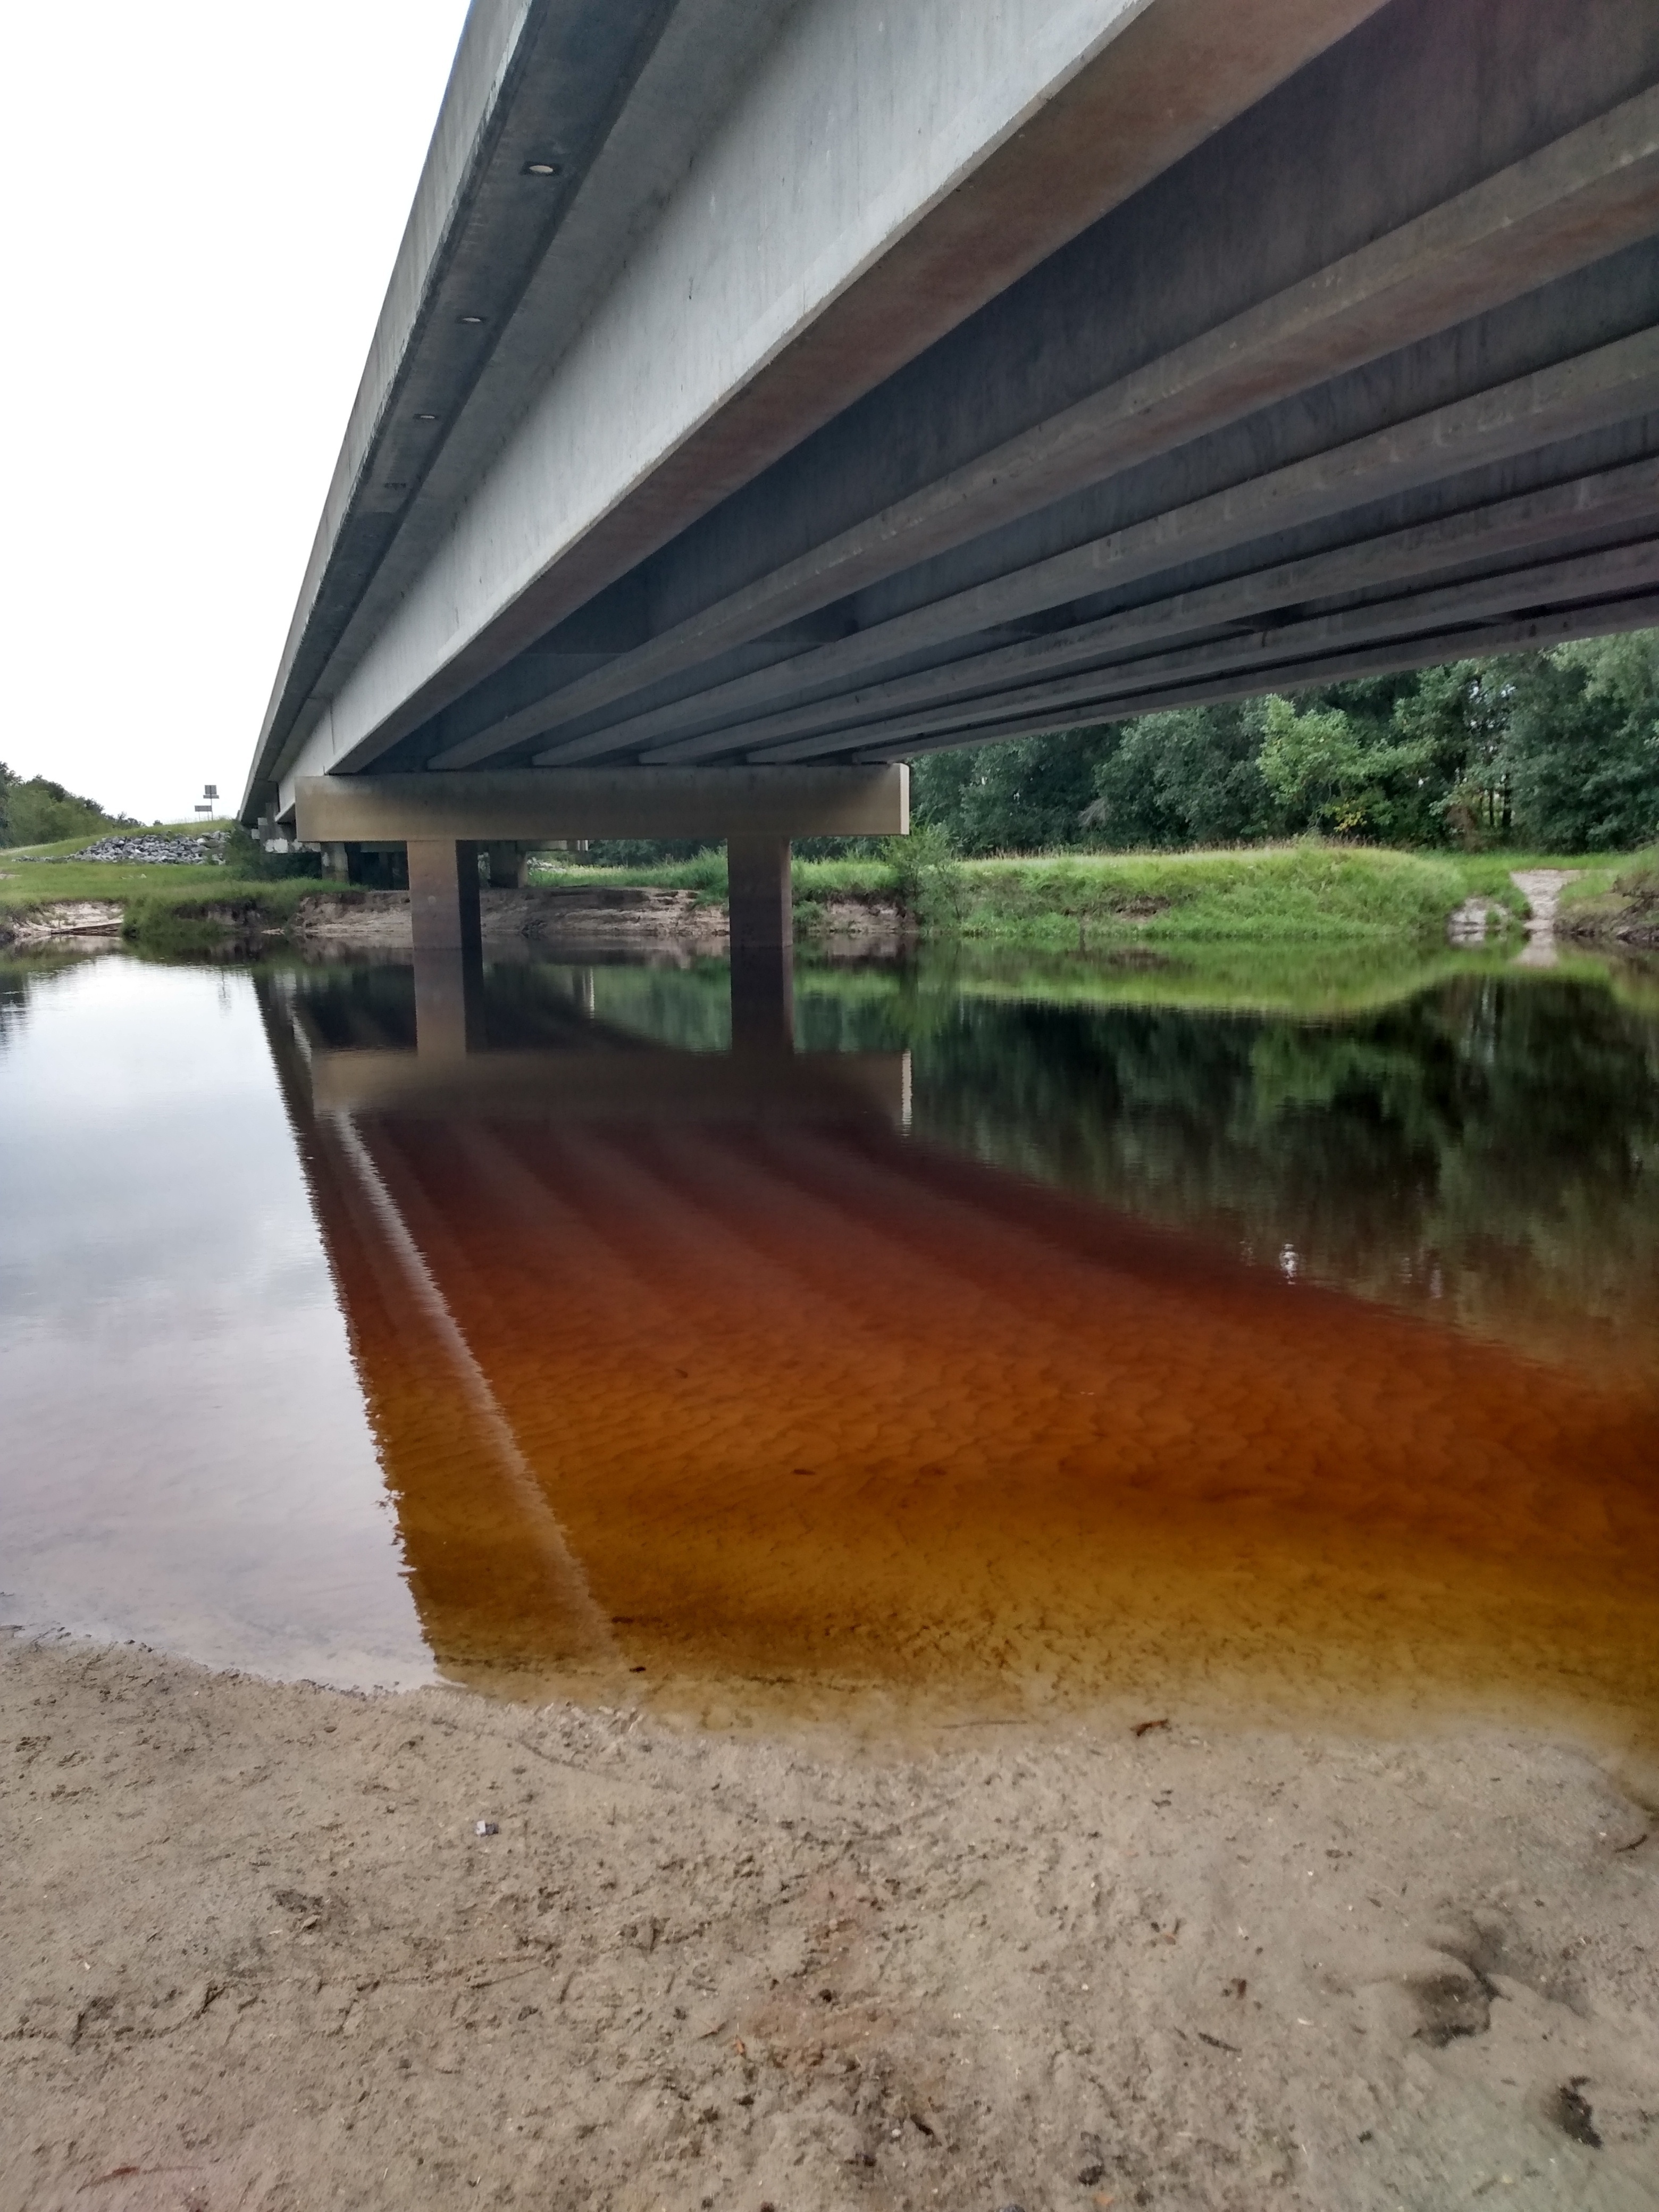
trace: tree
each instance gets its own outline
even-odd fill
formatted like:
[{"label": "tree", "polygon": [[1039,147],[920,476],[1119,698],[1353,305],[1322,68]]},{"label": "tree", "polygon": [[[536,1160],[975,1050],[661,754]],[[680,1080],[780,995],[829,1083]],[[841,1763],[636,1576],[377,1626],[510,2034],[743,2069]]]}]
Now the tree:
[{"label": "tree", "polygon": [[1259,771],[1292,827],[1323,830],[1340,836],[1418,843],[1432,824],[1432,799],[1425,803],[1434,747],[1426,735],[1392,740],[1358,722],[1341,707],[1297,708],[1288,700],[1274,696],[1266,701],[1264,739],[1259,757]]},{"label": "tree", "polygon": [[118,824],[97,802],[72,794],[62,786],[46,778],[21,779],[0,762],[0,848],[46,843],[78,836],[91,836]]},{"label": "tree", "polygon": [[1042,849],[1085,842],[1086,833],[1082,817],[1093,798],[1096,766],[1116,741],[1116,732],[1107,726],[1081,728],[1045,738],[1015,740],[925,757],[914,769],[913,816],[918,823],[939,828],[959,853],[974,855],[1004,849]]},{"label": "tree", "polygon": [[1118,743],[1096,766],[1094,797],[1084,811],[1083,823],[1114,847],[1164,848],[1244,842],[1271,835],[1279,825],[1275,799],[1261,775],[1257,758],[1264,728],[1263,702],[1253,702],[1157,712],[1118,726]]},{"label": "tree", "polygon": [[1414,847],[1522,842],[1563,850],[1632,848],[1659,836],[1659,630],[1311,688],[1292,700],[1279,697],[1160,711],[1112,725],[931,756],[915,766],[915,810],[964,854],[1092,845],[1161,848],[1243,842],[1306,830]]},{"label": "tree", "polygon": [[1628,849],[1652,841],[1659,830],[1659,632],[1649,631],[1563,646],[1548,653],[1514,656],[1502,665],[1506,683],[1506,728],[1501,757],[1512,788],[1515,819],[1529,841],[1543,848],[1570,851]]},{"label": "tree", "polygon": [[1507,841],[1513,826],[1512,793],[1504,748],[1513,690],[1506,662],[1466,659],[1429,669],[1407,680],[1395,700],[1391,720],[1397,737],[1426,743],[1429,757],[1419,842],[1445,842],[1471,848]]}]

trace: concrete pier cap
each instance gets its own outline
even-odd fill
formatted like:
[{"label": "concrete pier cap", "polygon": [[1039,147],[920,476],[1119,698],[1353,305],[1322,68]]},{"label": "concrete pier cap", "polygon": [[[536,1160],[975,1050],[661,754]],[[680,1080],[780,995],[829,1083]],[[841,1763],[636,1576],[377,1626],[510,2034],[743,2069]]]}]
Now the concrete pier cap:
[{"label": "concrete pier cap", "polygon": [[307,842],[456,840],[477,843],[605,837],[673,838],[903,835],[909,830],[909,771],[904,763],[872,766],[520,770],[300,777],[292,787],[296,836]]}]

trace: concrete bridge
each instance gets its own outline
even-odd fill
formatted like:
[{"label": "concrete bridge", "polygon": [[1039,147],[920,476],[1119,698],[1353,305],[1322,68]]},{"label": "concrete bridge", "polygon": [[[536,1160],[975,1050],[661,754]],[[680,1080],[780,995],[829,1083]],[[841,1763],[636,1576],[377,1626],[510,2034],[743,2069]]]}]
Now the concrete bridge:
[{"label": "concrete bridge", "polygon": [[244,800],[244,814],[334,845],[406,842],[420,941],[464,944],[476,933],[476,847],[617,833],[728,838],[735,948],[787,944],[789,836],[906,828],[906,760],[939,748],[1659,622],[1659,7],[1642,0],[474,0],[316,540]]}]

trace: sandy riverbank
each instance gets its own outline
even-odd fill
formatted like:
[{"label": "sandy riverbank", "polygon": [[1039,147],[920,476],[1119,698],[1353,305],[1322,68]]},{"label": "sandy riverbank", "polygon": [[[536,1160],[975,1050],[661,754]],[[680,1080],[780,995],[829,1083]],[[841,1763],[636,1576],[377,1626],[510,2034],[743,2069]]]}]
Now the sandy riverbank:
[{"label": "sandy riverbank", "polygon": [[5,2070],[0,2097],[0,2206],[11,2209],[483,2205],[703,2208],[1247,2208],[1646,2207],[1659,2203],[1659,1846],[1646,1814],[1580,1748],[1490,1726],[1411,1742],[1084,1723],[957,1729],[901,1751],[812,1731],[697,1735],[645,1714],[499,1704],[447,1690],[374,1699],[211,1674],[140,1651],[9,1640],[0,1651]]},{"label": "sandy riverbank", "polygon": [[[597,884],[592,887],[533,885],[518,890],[486,890],[481,894],[482,933],[486,946],[523,941],[552,949],[572,945],[589,950],[675,948],[694,953],[725,954],[729,939],[728,909],[721,902],[702,901],[691,890],[643,886]],[[287,933],[300,945],[321,951],[406,949],[411,941],[408,895],[401,892],[369,892],[346,900],[323,891],[301,902]],[[893,905],[842,899],[811,908],[801,916],[801,934],[857,940],[861,949],[896,950],[902,935],[900,915]]]},{"label": "sandy riverbank", "polygon": [[[649,945],[666,943],[694,949],[724,950],[728,930],[725,908],[700,904],[691,891],[626,886],[597,886],[591,890],[562,890],[539,887],[482,892],[480,902],[483,934],[487,943],[518,939],[575,940],[586,945]],[[344,899],[323,891],[306,898],[295,909],[288,933],[297,944],[320,947],[406,949],[412,940],[408,893],[371,891]]]}]

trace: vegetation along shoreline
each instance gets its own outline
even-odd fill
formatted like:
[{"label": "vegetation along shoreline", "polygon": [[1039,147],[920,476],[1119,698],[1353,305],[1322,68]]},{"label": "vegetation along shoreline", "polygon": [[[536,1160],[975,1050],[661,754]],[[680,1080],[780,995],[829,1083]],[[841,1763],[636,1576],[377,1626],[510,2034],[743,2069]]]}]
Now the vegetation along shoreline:
[{"label": "vegetation along shoreline", "polygon": [[[904,840],[813,839],[797,846],[793,878],[799,938],[869,943],[955,938],[1057,951],[1167,942],[1340,945],[1443,939],[1474,915],[1484,932],[1519,934],[1530,905],[1515,875],[1565,875],[1554,924],[1560,938],[1610,948],[1659,945],[1659,631],[1641,632],[1236,702],[1154,712],[1121,721],[927,756],[914,764],[914,833]],[[155,953],[222,951],[278,939],[394,945],[407,931],[398,893],[318,881],[318,854],[269,854],[244,830],[199,822],[143,829],[43,778],[21,779],[0,765],[0,944],[112,933]],[[532,857],[524,891],[486,895],[487,933],[714,945],[725,933],[726,866],[721,852],[641,840]]]},{"label": "vegetation along shoreline", "polygon": [[[1659,944],[1659,848],[1626,858],[1509,853],[1421,854],[1312,838],[1282,845],[1175,853],[1054,853],[960,859],[926,830],[901,848],[845,860],[802,859],[794,865],[796,925],[802,939],[962,938],[1057,951],[1176,941],[1339,945],[1443,938],[1453,917],[1474,903],[1499,935],[1512,927],[1518,944],[1529,902],[1512,877],[1541,870],[1566,872],[1557,932],[1575,940],[1644,947]],[[319,883],[313,876],[263,878],[226,862],[171,866],[85,859],[74,846],[0,853],[0,943],[16,947],[83,935],[114,936],[153,952],[223,950],[239,943],[329,939],[395,945],[407,937],[407,894]],[[725,862],[714,851],[654,864],[573,866],[554,858],[532,862],[525,890],[483,895],[489,934],[675,941],[713,948],[725,934]]]}]

